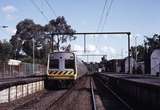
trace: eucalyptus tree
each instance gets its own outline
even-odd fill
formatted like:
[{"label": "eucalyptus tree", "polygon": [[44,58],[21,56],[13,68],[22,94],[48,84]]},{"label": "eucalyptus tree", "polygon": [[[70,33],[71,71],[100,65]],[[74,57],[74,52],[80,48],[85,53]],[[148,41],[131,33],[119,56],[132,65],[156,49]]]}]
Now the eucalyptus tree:
[{"label": "eucalyptus tree", "polygon": [[7,60],[13,57],[13,52],[12,45],[6,40],[2,40],[4,41],[0,41],[0,61],[9,61]]},{"label": "eucalyptus tree", "polygon": [[[35,51],[35,57],[38,59],[42,59],[47,57],[47,55],[50,51],[51,46],[57,46],[57,44],[64,43],[75,39],[76,37],[75,38],[72,34],[73,33],[76,31],[72,29],[70,25],[67,24],[67,22],[63,16],[62,17],[58,17],[55,19],[50,20],[49,23],[43,26],[39,24],[36,24],[33,20],[29,19],[24,19],[24,20],[19,22],[16,27],[17,30],[15,35],[12,36],[10,41],[13,46],[13,49],[16,57],[20,57],[18,56],[22,53],[25,53],[27,57],[28,56],[32,57],[33,51],[33,43],[35,44],[35,48],[34,53]],[[59,36],[57,41],[55,36],[53,40],[54,44],[55,45],[51,45],[51,36],[48,34],[53,33],[72,33],[69,35],[68,35]]]}]

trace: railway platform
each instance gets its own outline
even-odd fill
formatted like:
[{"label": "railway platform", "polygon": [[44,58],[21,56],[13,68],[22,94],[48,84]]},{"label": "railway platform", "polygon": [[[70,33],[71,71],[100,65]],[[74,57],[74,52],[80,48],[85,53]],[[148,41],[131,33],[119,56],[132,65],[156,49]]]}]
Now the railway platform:
[{"label": "railway platform", "polygon": [[26,84],[34,82],[41,81],[45,79],[45,76],[29,76],[27,77],[22,77],[10,78],[6,78],[2,79],[1,77],[0,82],[0,90],[1,90],[14,86]]},{"label": "railway platform", "polygon": [[29,95],[39,91],[43,89],[44,89],[44,83],[43,81],[45,77],[43,76],[38,76],[30,77],[32,76],[28,76],[26,77],[22,77],[8,78],[0,79],[0,103],[9,103],[18,99],[23,98]]},{"label": "railway platform", "polygon": [[[3,94],[1,91],[0,95],[7,95],[6,101],[3,99],[1,99],[2,103],[0,105],[4,110],[11,109],[15,110],[26,109],[50,110],[54,109],[69,110],[97,110],[97,109],[104,110],[106,109],[111,110],[143,110],[141,109],[149,110],[153,109],[154,110],[159,110],[160,97],[160,93],[159,78],[148,76],[135,75],[121,74],[97,73],[96,74],[86,75],[76,80],[73,85],[68,88],[65,88],[57,90],[45,90],[43,83],[43,77],[34,77],[10,79],[4,80],[0,80],[0,84],[4,86],[6,84],[14,86],[9,86],[9,88],[3,90]],[[21,85],[16,84],[22,84]]]},{"label": "railway platform", "polygon": [[69,110],[94,110],[106,110],[104,109],[113,110],[118,110],[116,109],[123,110],[131,110],[129,107],[120,100],[106,88],[101,84],[99,80],[94,78],[91,75],[87,76],[89,75],[82,77],[75,81],[74,85],[69,88],[57,90],[41,90],[41,92],[39,92],[32,94],[28,95],[27,97],[18,99],[9,103],[4,103],[0,104],[0,107],[4,109],[1,110],[6,110],[10,109],[17,110],[27,109],[34,110],[50,110],[54,109]]},{"label": "railway platform", "polygon": [[139,75],[120,74],[101,73],[98,73],[97,72],[96,77],[100,77],[104,82],[106,84],[111,88],[118,94],[121,96],[128,102],[134,106],[141,107],[139,108],[144,109],[151,110],[149,109],[159,110],[160,106],[160,78],[158,77],[153,76]]},{"label": "railway platform", "polygon": [[144,85],[148,85],[160,87],[160,77],[153,76],[147,75],[137,75],[129,74],[131,75],[127,74],[110,74],[112,73],[108,74],[109,73],[105,74],[107,73],[102,73],[100,74],[107,75],[109,77],[119,78],[131,81],[144,84]]}]

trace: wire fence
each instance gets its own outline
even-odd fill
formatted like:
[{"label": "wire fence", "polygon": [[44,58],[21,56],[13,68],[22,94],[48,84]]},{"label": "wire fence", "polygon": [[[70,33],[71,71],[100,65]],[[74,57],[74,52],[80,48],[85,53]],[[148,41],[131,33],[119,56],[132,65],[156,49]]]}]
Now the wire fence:
[{"label": "wire fence", "polygon": [[17,66],[10,65],[9,66],[7,62],[1,62],[0,65],[0,78],[8,78],[23,77],[35,75],[37,76],[40,75],[44,75],[46,72],[46,67],[45,65],[35,64],[34,65],[30,63],[21,63],[21,64]]}]

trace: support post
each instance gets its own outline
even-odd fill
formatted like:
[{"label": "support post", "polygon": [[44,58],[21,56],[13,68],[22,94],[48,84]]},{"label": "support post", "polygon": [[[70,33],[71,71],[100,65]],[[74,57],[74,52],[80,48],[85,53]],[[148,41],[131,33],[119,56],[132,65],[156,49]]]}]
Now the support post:
[{"label": "support post", "polygon": [[17,95],[18,91],[17,90],[17,85],[16,87],[16,92],[15,90],[16,94],[16,98],[17,100]]},{"label": "support post", "polygon": [[28,85],[29,87],[29,84],[27,84],[27,96],[29,95],[29,90],[28,89],[29,89]]},{"label": "support post", "polygon": [[33,36],[33,73],[31,74],[34,74],[35,70],[34,72],[35,68],[35,40]]},{"label": "support post", "polygon": [[130,33],[126,34],[128,35],[128,73],[129,75],[131,71],[130,70]]},{"label": "support post", "polygon": [[30,89],[32,95],[33,91],[33,83],[31,83],[31,91]]},{"label": "support post", "polygon": [[6,77],[5,76],[6,71],[5,67],[5,63],[3,63],[3,68],[4,70],[2,74],[2,78]]},{"label": "support post", "polygon": [[10,91],[10,86],[8,89],[8,102],[10,102],[10,94],[11,96]]},{"label": "support post", "polygon": [[38,84],[37,83],[39,82],[34,83],[36,84],[36,87],[35,92],[39,91],[38,90]]},{"label": "support post", "polygon": [[54,34],[52,32],[51,37],[51,50],[53,53],[54,48],[53,50],[53,40]]},{"label": "support post", "polygon": [[84,34],[84,53],[86,53],[86,34]]},{"label": "support post", "polygon": [[89,56],[87,54],[87,64],[89,61],[89,57],[88,59]]},{"label": "support post", "polygon": [[37,90],[41,90],[41,87],[40,89],[41,85],[40,80],[39,82],[39,89]]},{"label": "support post", "polygon": [[135,57],[136,63],[138,58],[137,57],[137,36],[135,36],[135,43],[136,51],[135,49],[136,53],[136,57],[135,55],[136,59]]},{"label": "support post", "polygon": [[22,97],[24,97],[24,85],[21,85],[22,91]]},{"label": "support post", "polygon": [[60,50],[60,39],[58,34],[57,37],[58,41],[57,46],[59,52]]},{"label": "support post", "polygon": [[158,78],[160,74],[160,62],[159,64],[159,67]]}]

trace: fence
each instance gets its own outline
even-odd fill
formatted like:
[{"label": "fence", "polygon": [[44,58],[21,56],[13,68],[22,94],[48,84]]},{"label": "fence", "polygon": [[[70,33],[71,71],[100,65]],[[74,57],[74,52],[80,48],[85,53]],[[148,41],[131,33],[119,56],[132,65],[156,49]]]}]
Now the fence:
[{"label": "fence", "polygon": [[22,85],[13,86],[8,88],[1,91],[0,92],[0,103],[10,102],[17,99],[27,96],[36,92],[40,91],[44,89],[44,81],[37,81],[39,82],[35,82]]},{"label": "fence", "polygon": [[0,78],[7,78],[22,77],[34,75],[44,75],[46,72],[46,67],[45,65],[35,64],[34,65],[34,72],[33,69],[33,64],[29,63],[21,63],[21,64],[17,66],[10,65],[9,66],[7,62],[1,62],[0,65]]}]

